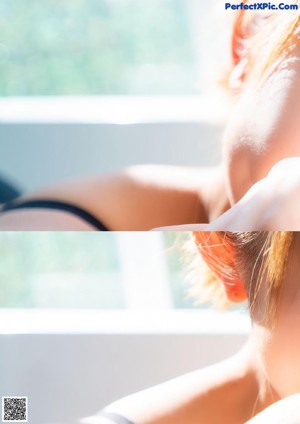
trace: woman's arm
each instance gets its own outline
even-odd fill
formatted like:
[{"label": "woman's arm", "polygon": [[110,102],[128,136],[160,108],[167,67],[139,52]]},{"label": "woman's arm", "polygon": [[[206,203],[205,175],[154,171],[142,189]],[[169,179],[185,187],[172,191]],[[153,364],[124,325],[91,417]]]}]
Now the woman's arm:
[{"label": "woman's arm", "polygon": [[[220,196],[220,192],[224,193],[222,179],[218,168],[199,169],[154,165],[136,166],[115,174],[70,180],[35,192],[22,198],[27,199],[49,199],[68,202],[87,210],[111,230],[148,230],[154,227],[187,223],[208,222],[209,218],[222,212],[227,206],[226,196]],[[0,219],[0,228],[21,229],[20,224],[26,229],[42,228],[44,221],[41,210],[35,210],[35,219],[31,221],[29,211],[22,210],[5,213]],[[51,217],[53,212],[48,211],[47,222],[47,229],[56,229],[57,222],[52,223]],[[59,220],[59,229],[72,218],[60,213]],[[212,193],[216,197],[216,202],[212,198]]]}]

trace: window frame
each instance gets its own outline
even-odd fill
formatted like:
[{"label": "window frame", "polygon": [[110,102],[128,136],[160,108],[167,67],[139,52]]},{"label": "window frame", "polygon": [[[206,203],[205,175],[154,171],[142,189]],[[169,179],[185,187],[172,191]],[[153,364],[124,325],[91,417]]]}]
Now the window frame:
[{"label": "window frame", "polygon": [[0,308],[0,334],[116,334],[239,334],[246,334],[250,328],[250,320],[246,310],[219,312],[212,309],[172,309],[172,289],[168,276],[166,249],[164,237],[162,232],[117,232],[110,235],[115,238],[116,248],[120,258],[121,289],[125,296],[126,309],[106,309],[22,308]]},{"label": "window frame", "polygon": [[215,310],[150,310],[146,311],[114,310],[107,311],[101,310],[68,310],[62,309],[58,310],[52,309],[37,310],[31,309],[0,309],[0,335],[27,334],[113,334],[117,335],[128,334],[178,334],[221,335],[227,334],[240,335],[249,334],[251,327],[250,319],[246,311],[231,311],[219,312]]},{"label": "window frame", "polygon": [[52,96],[46,97],[42,96],[26,97],[0,97],[0,124],[34,123],[41,124],[63,124],[67,123],[80,124],[114,124],[118,125],[162,123],[197,123],[206,122],[217,125],[223,124],[226,117],[226,107],[217,96],[200,94],[192,96],[74,96]]}]

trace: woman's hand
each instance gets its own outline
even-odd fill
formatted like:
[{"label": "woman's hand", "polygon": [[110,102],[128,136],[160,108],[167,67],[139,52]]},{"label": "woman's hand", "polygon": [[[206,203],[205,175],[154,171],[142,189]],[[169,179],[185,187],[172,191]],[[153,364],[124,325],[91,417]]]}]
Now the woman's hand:
[{"label": "woman's hand", "polygon": [[300,229],[300,157],[295,157],[282,160],[276,164],[265,178],[254,184],[241,200],[218,218],[209,224],[189,225],[160,228],[164,230],[193,231],[247,231],[270,230],[295,231]]},{"label": "woman's hand", "polygon": [[260,413],[252,419],[245,424],[300,424],[300,394],[296,394],[286,397],[286,398],[275,403]]},{"label": "woman's hand", "polygon": [[254,184],[242,199],[228,211],[210,224],[209,230],[253,231],[258,230],[300,230],[300,157],[295,157],[282,160],[273,167],[265,178]]}]

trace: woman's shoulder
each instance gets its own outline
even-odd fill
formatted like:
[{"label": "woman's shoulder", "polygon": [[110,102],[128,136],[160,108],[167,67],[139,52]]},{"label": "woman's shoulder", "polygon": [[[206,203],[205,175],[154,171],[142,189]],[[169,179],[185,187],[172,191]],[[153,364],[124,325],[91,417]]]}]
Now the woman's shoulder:
[{"label": "woman's shoulder", "polygon": [[208,419],[214,408],[213,407],[217,399],[220,399],[225,393],[228,398],[228,387],[232,387],[232,381],[226,380],[226,370],[227,364],[224,362],[206,368],[197,370],[183,375],[168,381],[138,392],[120,399],[112,403],[105,408],[106,412],[118,414],[125,417],[136,424],[166,424],[172,422],[172,424],[185,424],[189,423],[193,424]]},{"label": "woman's shoulder", "polygon": [[198,193],[199,185],[199,176],[202,172],[187,168],[159,165],[142,165],[133,166],[115,173],[73,179],[41,189],[25,197],[29,198],[44,198],[67,202],[87,210],[95,217],[104,223],[110,230],[134,230],[147,230],[166,225],[172,225],[189,222],[206,222],[205,208]]}]

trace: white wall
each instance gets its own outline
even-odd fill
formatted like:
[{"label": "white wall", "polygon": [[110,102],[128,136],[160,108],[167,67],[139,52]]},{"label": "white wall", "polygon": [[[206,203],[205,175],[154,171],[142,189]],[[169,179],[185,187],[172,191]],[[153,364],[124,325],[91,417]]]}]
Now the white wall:
[{"label": "white wall", "polygon": [[158,310],[144,311],[118,310],[101,310],[7,309],[1,308],[0,313],[0,396],[27,396],[29,408],[29,424],[47,424],[93,414],[112,401],[139,390],[146,388],[182,374],[216,362],[231,355],[239,349],[245,341],[251,327],[249,317],[245,312],[237,311],[217,312],[209,309],[189,310]]}]

